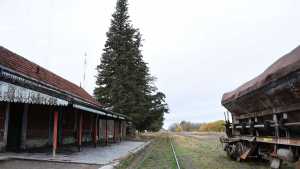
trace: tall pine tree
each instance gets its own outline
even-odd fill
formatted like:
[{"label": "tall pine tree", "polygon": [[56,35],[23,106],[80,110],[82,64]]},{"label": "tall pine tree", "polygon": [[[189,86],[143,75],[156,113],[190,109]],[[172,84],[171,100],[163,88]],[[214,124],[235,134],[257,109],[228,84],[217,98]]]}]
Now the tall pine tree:
[{"label": "tall pine tree", "polygon": [[101,59],[101,63],[97,67],[98,74],[96,83],[97,87],[95,88],[94,93],[98,101],[102,103],[105,107],[112,110],[112,111],[122,113],[131,117],[138,130],[158,130],[162,127],[163,121],[163,115],[168,112],[167,104],[165,102],[165,96],[162,92],[157,92],[156,88],[153,84],[154,78],[150,75],[148,65],[143,61],[143,57],[141,51],[142,43],[142,38],[139,30],[133,27],[129,18],[127,0],[117,0],[116,10],[112,16],[111,25],[107,34],[107,38]]}]

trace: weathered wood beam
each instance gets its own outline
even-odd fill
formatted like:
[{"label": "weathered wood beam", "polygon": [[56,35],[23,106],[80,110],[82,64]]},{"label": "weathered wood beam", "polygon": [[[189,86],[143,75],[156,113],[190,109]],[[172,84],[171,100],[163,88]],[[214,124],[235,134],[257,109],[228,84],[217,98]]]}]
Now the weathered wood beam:
[{"label": "weathered wood beam", "polygon": [[116,140],[116,120],[113,120],[113,141],[115,144]]},{"label": "weathered wood beam", "polygon": [[109,120],[105,119],[105,144],[108,145],[108,121]]},{"label": "weathered wood beam", "polygon": [[59,113],[56,111],[54,113],[54,117],[53,121],[54,119],[53,134],[53,156],[57,155],[56,154],[57,144],[58,128],[58,117]]},{"label": "weathered wood beam", "polygon": [[79,118],[78,133],[78,147],[79,151],[81,151],[82,139],[82,131],[83,117],[83,113],[81,112],[77,113],[79,114]]},{"label": "weathered wood beam", "polygon": [[97,141],[98,137],[98,122],[97,124],[98,119],[98,115],[95,115],[94,126],[94,133],[93,131],[94,135],[93,133],[94,137],[94,145],[96,148],[97,144],[98,140]]}]

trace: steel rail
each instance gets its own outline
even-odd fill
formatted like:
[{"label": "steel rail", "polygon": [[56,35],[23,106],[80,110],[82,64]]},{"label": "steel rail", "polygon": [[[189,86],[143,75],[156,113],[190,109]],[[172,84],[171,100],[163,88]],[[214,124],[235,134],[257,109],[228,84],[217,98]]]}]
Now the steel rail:
[{"label": "steel rail", "polygon": [[181,169],[179,164],[178,159],[176,155],[176,154],[172,141],[172,139],[170,139],[170,142],[172,149],[175,160],[176,161],[177,169]]}]

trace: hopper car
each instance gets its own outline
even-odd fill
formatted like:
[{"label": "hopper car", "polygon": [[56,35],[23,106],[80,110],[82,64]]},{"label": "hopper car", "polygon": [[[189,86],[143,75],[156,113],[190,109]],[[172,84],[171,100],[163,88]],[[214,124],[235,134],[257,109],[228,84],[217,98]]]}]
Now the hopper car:
[{"label": "hopper car", "polygon": [[242,161],[253,158],[260,158],[269,160],[271,168],[277,169],[281,167],[283,161],[298,162],[300,155],[300,47],[297,48],[280,58],[264,71],[263,73],[234,90],[223,94],[221,104],[229,111],[225,113],[225,130],[226,136],[219,138],[228,156],[237,161]]}]

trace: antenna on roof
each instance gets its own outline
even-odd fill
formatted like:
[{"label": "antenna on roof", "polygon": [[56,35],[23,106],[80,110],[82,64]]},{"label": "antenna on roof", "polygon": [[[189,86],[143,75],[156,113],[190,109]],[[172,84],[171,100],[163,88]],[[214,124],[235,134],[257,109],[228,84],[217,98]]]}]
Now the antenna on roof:
[{"label": "antenna on roof", "polygon": [[82,88],[86,87],[85,86],[86,74],[87,60],[87,54],[85,51],[84,56],[84,68],[83,77]]}]

